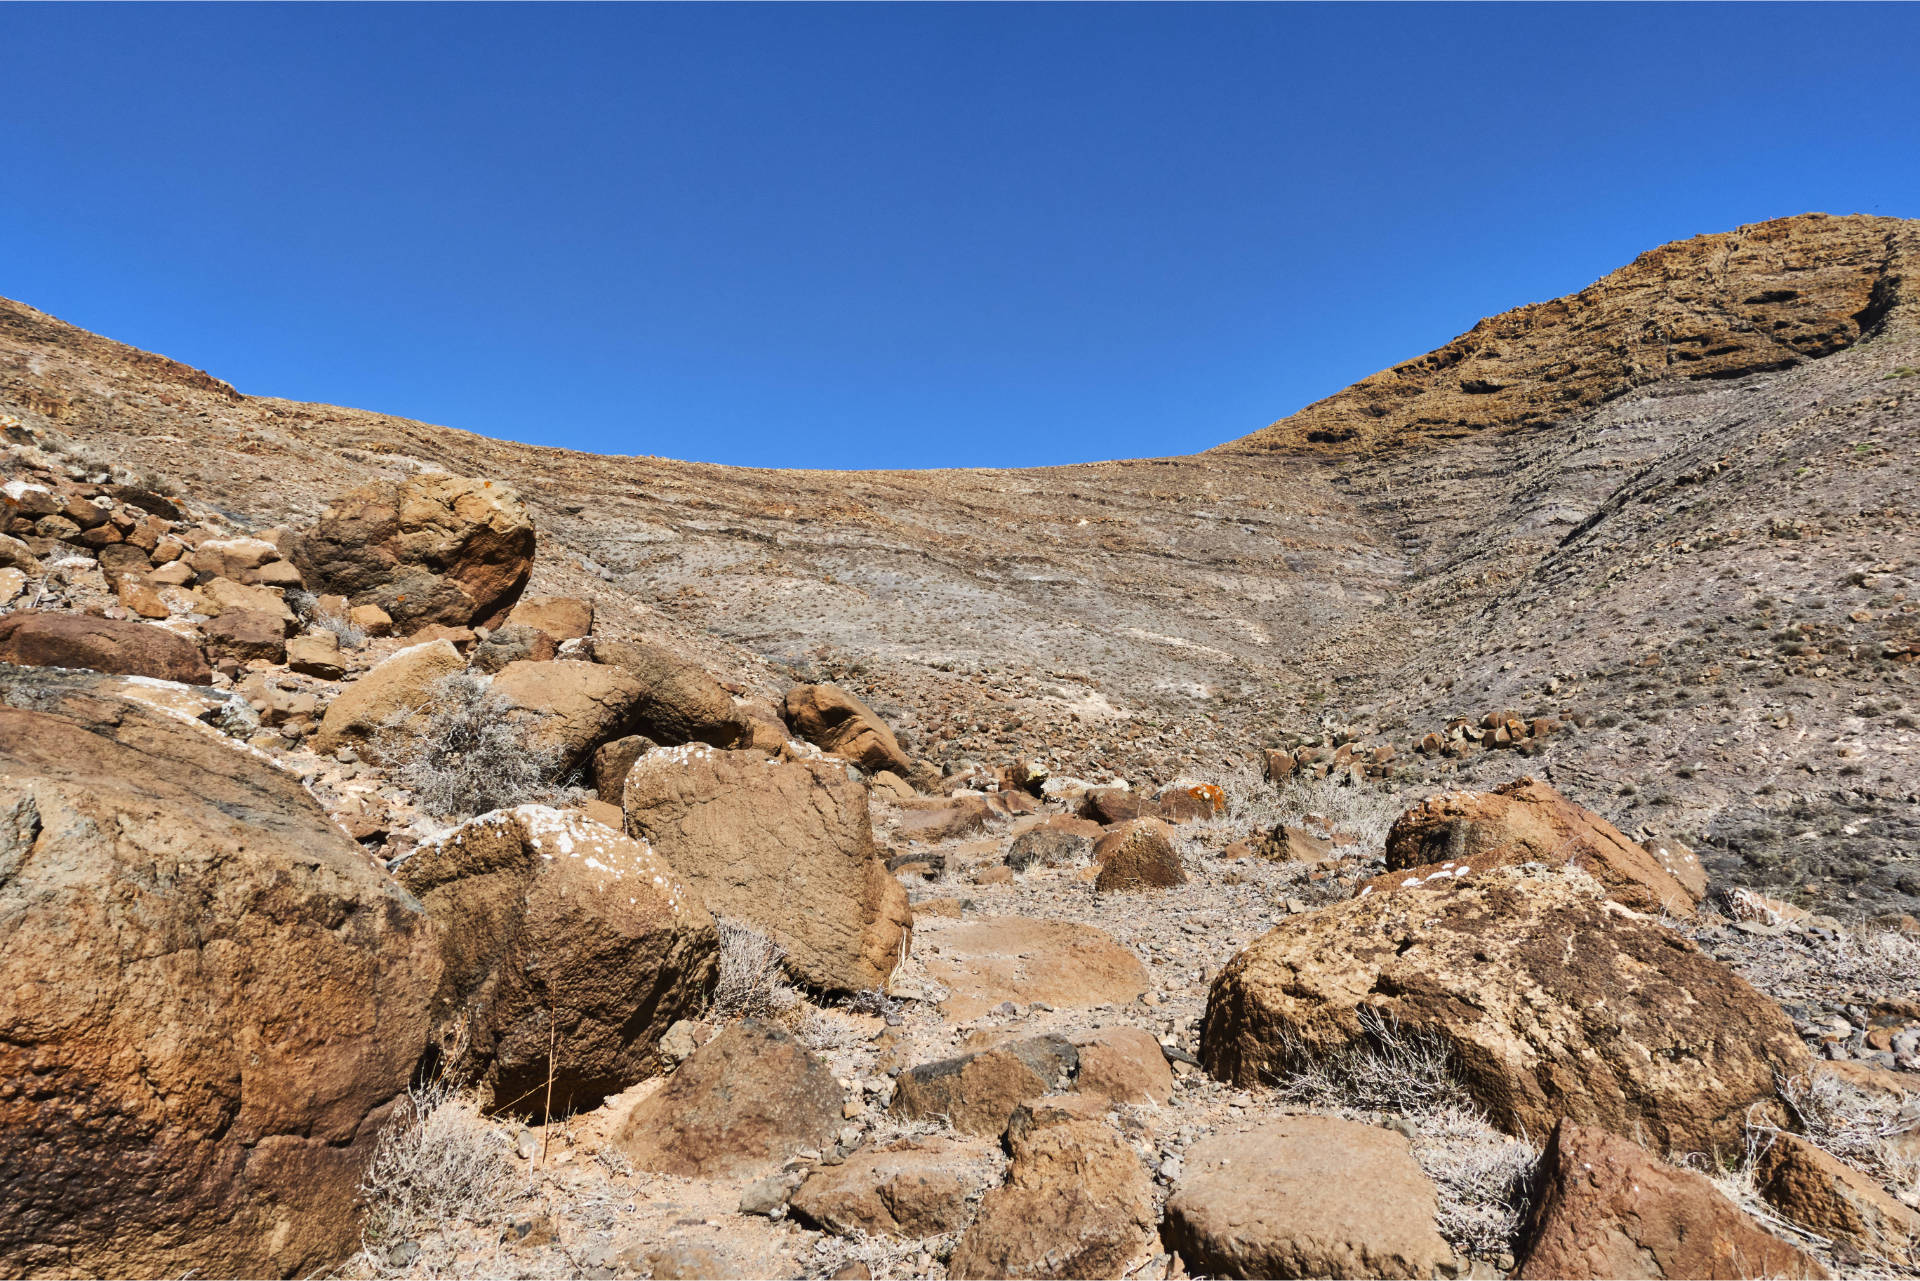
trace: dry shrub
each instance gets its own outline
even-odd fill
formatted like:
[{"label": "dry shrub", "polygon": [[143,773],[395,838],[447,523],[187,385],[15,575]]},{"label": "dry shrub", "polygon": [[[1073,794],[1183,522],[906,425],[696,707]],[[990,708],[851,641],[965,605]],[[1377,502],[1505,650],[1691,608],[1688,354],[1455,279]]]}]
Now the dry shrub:
[{"label": "dry shrub", "polygon": [[1291,1102],[1342,1115],[1391,1113],[1406,1118],[1413,1155],[1435,1185],[1439,1202],[1436,1226],[1456,1251],[1476,1257],[1497,1257],[1512,1250],[1526,1214],[1531,1178],[1541,1153],[1527,1141],[1497,1132],[1470,1098],[1454,1071],[1451,1049],[1435,1035],[1413,1031],[1371,1011],[1361,1011],[1365,1039],[1331,1054],[1311,1054],[1295,1041],[1287,1047],[1293,1069],[1276,1084],[1277,1094]]},{"label": "dry shrub", "polygon": [[720,937],[720,973],[709,1011],[715,1018],[775,1017],[787,1011],[798,1000],[784,973],[785,951],[769,937],[739,922],[722,917],[716,918]]},{"label": "dry shrub", "polygon": [[1869,1091],[1853,1085],[1828,1072],[1790,1078],[1779,1084],[1779,1095],[1795,1115],[1805,1137],[1835,1157],[1875,1177],[1896,1194],[1920,1191],[1920,1162],[1901,1141],[1920,1133],[1920,1105],[1884,1091]]},{"label": "dry shrub", "polygon": [[511,1203],[527,1194],[525,1178],[516,1168],[511,1139],[504,1128],[488,1121],[473,1102],[441,1081],[410,1091],[396,1119],[382,1137],[362,1186],[368,1205],[359,1270],[388,1276],[399,1262],[389,1257],[392,1248],[459,1223],[488,1224],[503,1220],[511,1211]]},{"label": "dry shrub", "polygon": [[1335,831],[1352,835],[1364,850],[1384,849],[1387,831],[1413,800],[1405,791],[1382,782],[1354,785],[1296,776],[1276,785],[1266,781],[1255,766],[1242,763],[1217,781],[1227,795],[1227,815],[1214,821],[1237,835],[1268,830],[1282,824],[1301,826],[1309,814],[1325,816]]},{"label": "dry shrub", "polygon": [[522,726],[508,719],[509,704],[492,693],[486,681],[462,671],[435,681],[424,719],[417,709],[398,712],[381,726],[383,752],[396,763],[393,779],[414,794],[421,808],[437,818],[459,820],[496,809],[551,799],[556,794],[559,759],[555,751],[528,742]]}]

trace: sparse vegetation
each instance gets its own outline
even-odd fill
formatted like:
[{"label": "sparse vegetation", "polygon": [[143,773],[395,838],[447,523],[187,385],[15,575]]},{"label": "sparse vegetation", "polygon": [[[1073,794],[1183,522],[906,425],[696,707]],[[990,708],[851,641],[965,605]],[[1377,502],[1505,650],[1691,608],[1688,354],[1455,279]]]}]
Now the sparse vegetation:
[{"label": "sparse vegetation", "polygon": [[788,1011],[798,999],[786,977],[783,966],[785,952],[774,940],[746,925],[723,917],[718,919],[721,949],[719,977],[711,1004],[711,1016],[720,1019],[743,1017],[775,1017]]},{"label": "sparse vegetation", "polygon": [[382,1137],[362,1186],[369,1207],[363,1230],[363,1249],[354,1269],[376,1277],[406,1273],[419,1252],[418,1239],[434,1231],[458,1222],[495,1223],[503,1220],[524,1191],[506,1128],[485,1118],[477,1106],[442,1080],[410,1091],[397,1117]]},{"label": "sparse vegetation", "polygon": [[418,710],[399,712],[382,726],[386,754],[395,761],[394,779],[415,794],[421,808],[438,817],[457,820],[495,809],[547,799],[555,792],[558,763],[554,752],[529,743],[521,729],[507,718],[509,708],[480,678],[462,671],[437,681],[423,718]]}]

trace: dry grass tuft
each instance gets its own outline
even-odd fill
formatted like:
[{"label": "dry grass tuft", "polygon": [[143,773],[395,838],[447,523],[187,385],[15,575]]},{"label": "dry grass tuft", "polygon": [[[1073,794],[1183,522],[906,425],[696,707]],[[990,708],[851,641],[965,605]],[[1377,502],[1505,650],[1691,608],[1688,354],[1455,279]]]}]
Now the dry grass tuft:
[{"label": "dry grass tuft", "polygon": [[1778,1094],[1795,1115],[1805,1137],[1835,1157],[1877,1178],[1895,1195],[1920,1191],[1920,1162],[1900,1140],[1920,1133],[1920,1108],[1889,1093],[1864,1090],[1828,1073],[1788,1079],[1780,1084]]},{"label": "dry grass tuft", "polygon": [[352,1271],[381,1278],[416,1269],[423,1237],[459,1223],[490,1224],[506,1220],[514,1203],[528,1194],[525,1177],[517,1170],[508,1131],[484,1118],[476,1104],[442,1081],[410,1091],[401,1113],[382,1137],[362,1186],[369,1208],[363,1232],[363,1249],[351,1266]]},{"label": "dry grass tuft", "polygon": [[496,809],[550,799],[557,792],[558,754],[528,743],[522,728],[508,719],[508,704],[490,691],[486,682],[468,673],[454,673],[435,683],[424,723],[416,725],[418,711],[402,711],[382,725],[384,753],[398,764],[392,775],[399,784],[414,793],[419,806],[433,817],[457,821]]},{"label": "dry grass tuft", "polygon": [[784,950],[770,938],[744,924],[723,917],[717,919],[720,937],[720,972],[710,1009],[711,1016],[722,1019],[744,1017],[779,1017],[799,1001],[784,972]]}]

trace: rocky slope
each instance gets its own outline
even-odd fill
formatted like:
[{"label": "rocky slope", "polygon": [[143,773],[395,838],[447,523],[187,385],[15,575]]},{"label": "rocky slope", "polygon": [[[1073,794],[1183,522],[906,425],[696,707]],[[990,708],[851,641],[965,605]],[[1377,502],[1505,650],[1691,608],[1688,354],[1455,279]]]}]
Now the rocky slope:
[{"label": "rocky slope", "polygon": [[1019,472],[779,473],[533,449],[367,413],[262,399],[8,303],[0,320],[0,935],[30,949],[32,980],[0,991],[0,1094],[24,1218],[0,1240],[3,1273],[643,1276],[1746,1275],[1913,1274],[1920,1262],[1920,938],[1916,906],[1914,397],[1920,325],[1909,283],[1916,223],[1804,217],[1665,247],[1570,299],[1497,317],[1448,347],[1208,455]]}]

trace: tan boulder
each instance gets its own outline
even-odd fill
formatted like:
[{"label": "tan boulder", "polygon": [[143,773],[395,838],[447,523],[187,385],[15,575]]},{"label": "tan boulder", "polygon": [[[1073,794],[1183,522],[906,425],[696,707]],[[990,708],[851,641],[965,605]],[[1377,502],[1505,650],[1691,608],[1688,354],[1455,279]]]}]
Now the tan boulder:
[{"label": "tan boulder", "polygon": [[1009,917],[966,921],[942,926],[918,955],[926,975],[949,993],[940,1009],[952,1021],[973,1020],[1006,1000],[1024,1006],[1040,1001],[1059,1009],[1083,1009],[1105,1004],[1128,1005],[1153,985],[1139,957],[1101,929],[1076,923]]},{"label": "tan boulder", "polygon": [[1296,1277],[1428,1278],[1453,1274],[1453,1252],[1434,1226],[1439,1197],[1402,1135],[1383,1128],[1327,1116],[1301,1115],[1282,1118],[1242,1132],[1220,1134],[1191,1146],[1184,1157],[1184,1171],[1166,1205],[1165,1240],[1195,1275],[1241,1278]]},{"label": "tan boulder", "polygon": [[[0,571],[0,605],[9,605],[24,594],[28,580],[23,571],[10,567],[2,567]],[[124,590],[122,594],[123,603],[127,603]],[[163,615],[168,612],[162,604],[161,609]],[[123,580],[123,589],[126,582],[132,580]]]},{"label": "tan boulder", "polygon": [[339,680],[345,675],[345,668],[342,662],[338,637],[330,631],[319,631],[300,636],[285,643],[286,662],[291,670],[325,680]]},{"label": "tan boulder", "polygon": [[984,1144],[958,1142],[943,1136],[929,1135],[861,1149],[848,1155],[843,1163],[814,1170],[791,1198],[791,1208],[801,1219],[835,1235],[917,1239],[958,1231],[966,1225],[972,1198],[990,1178],[992,1156]]},{"label": "tan boulder", "polygon": [[427,1042],[427,1007],[441,970],[429,922],[417,904],[335,826],[295,778],[192,720],[114,697],[99,677],[38,671],[0,679],[0,922],[8,980],[0,986],[0,1179],[8,1210],[0,1219],[0,1274],[12,1276],[306,1276],[330,1271],[359,1245],[360,1180]]},{"label": "tan boulder", "polygon": [[645,844],[575,815],[532,804],[480,816],[420,845],[395,873],[437,923],[445,974],[433,1009],[445,1067],[491,1093],[492,1107],[539,1113],[550,1077],[553,1098],[582,1111],[660,1069],[659,1040],[674,1023],[704,1009],[717,975],[718,928],[695,894]]},{"label": "tan boulder", "polygon": [[866,704],[835,684],[798,685],[786,693],[784,705],[785,717],[797,735],[827,751],[851,760],[870,773],[885,769],[906,778],[914,767],[889,727]]},{"label": "tan boulder", "polygon": [[205,650],[212,659],[229,658],[244,662],[257,659],[276,664],[285,661],[287,653],[284,623],[276,616],[245,609],[228,609],[207,622],[203,628]]},{"label": "tan boulder", "polygon": [[666,1083],[636,1106],[617,1136],[616,1143],[640,1169],[694,1178],[735,1178],[768,1170],[803,1148],[824,1149],[843,1120],[844,1093],[827,1066],[781,1027],[755,1019],[745,1019],[730,1026],[691,1054]]},{"label": "tan boulder", "polygon": [[399,480],[377,480],[336,497],[295,544],[294,561],[314,590],[342,594],[358,606],[379,605],[404,635],[428,623],[462,626],[493,622],[515,603],[529,576],[536,546],[533,523],[513,491],[494,481],[434,474]]},{"label": "tan boulder", "polygon": [[1173,1093],[1173,1076],[1160,1044],[1146,1030],[1126,1025],[1075,1033],[1071,1038],[1079,1059],[1073,1085],[1076,1091],[1102,1095],[1119,1104],[1165,1106]]},{"label": "tan boulder", "polygon": [[1383,1023],[1446,1045],[1458,1076],[1497,1126],[1511,1133],[1544,1134],[1559,1117],[1647,1137],[1671,1150],[1734,1150],[1741,1142],[1750,1107],[1773,1097],[1775,1076],[1804,1069],[1809,1057],[1785,1013],[1732,972],[1656,921],[1607,900],[1602,886],[1580,873],[1499,869],[1443,895],[1371,895],[1291,918],[1248,946],[1223,969],[1209,993],[1201,1058],[1215,1076],[1248,1085],[1284,1076],[1302,1055],[1328,1056],[1367,1041]]},{"label": "tan boulder", "polygon": [[1539,1191],[1527,1229],[1527,1244],[1516,1276],[1530,1281],[1695,1278],[1722,1281],[1749,1278],[1825,1278],[1828,1274],[1815,1260],[1773,1235],[1722,1195],[1705,1177],[1665,1164],[1628,1139],[1564,1120],[1554,1130],[1538,1176]]},{"label": "tan boulder", "polygon": [[1188,879],[1166,822],[1145,817],[1124,823],[1106,833],[1094,846],[1093,857],[1100,869],[1094,885],[1098,892],[1138,891],[1184,885]]},{"label": "tan boulder", "polygon": [[590,774],[598,799],[618,807],[623,801],[626,778],[636,760],[660,745],[643,735],[629,735],[604,743],[595,750],[592,758]]},{"label": "tan boulder", "polygon": [[511,663],[524,661],[539,662],[553,661],[558,655],[557,645],[550,635],[533,627],[510,622],[492,631],[474,646],[469,656],[470,668],[488,674],[498,673]]},{"label": "tan boulder", "polygon": [[279,622],[286,636],[297,631],[298,621],[280,593],[263,586],[246,585],[224,577],[217,577],[196,588],[203,612],[212,618],[228,611],[247,611],[271,616]]},{"label": "tan boulder", "polygon": [[368,604],[349,607],[345,613],[346,620],[370,637],[383,637],[391,634],[394,627],[393,619],[386,611],[377,605]]},{"label": "tan boulder", "polygon": [[1872,1178],[1846,1164],[1801,1137],[1778,1132],[1754,1164],[1755,1185],[1761,1197],[1788,1221],[1901,1267],[1912,1267],[1920,1258],[1920,1214],[1892,1197]]},{"label": "tan boulder", "polygon": [[1478,873],[1488,866],[1535,862],[1554,867],[1572,864],[1607,885],[1610,897],[1638,911],[1690,913],[1706,891],[1705,872],[1691,852],[1669,844],[1664,862],[1597,815],[1569,801],[1545,783],[1523,777],[1492,792],[1447,792],[1425,799],[1396,820],[1387,839],[1387,867],[1392,873],[1421,867],[1431,870],[1443,862],[1470,863]]},{"label": "tan boulder", "polygon": [[906,799],[895,830],[899,839],[937,843],[985,831],[1000,822],[1002,816],[984,795],[975,794],[952,797]]},{"label": "tan boulder", "polygon": [[913,923],[904,888],[887,870],[872,839],[866,790],[841,763],[826,760],[779,762],[753,752],[721,751],[695,744],[649,752],[635,763],[626,781],[623,804],[628,832],[649,842],[693,885],[711,911],[762,929],[785,950],[788,969],[801,981],[822,989],[859,991],[883,986],[908,947]]},{"label": "tan boulder", "polygon": [[962,1133],[992,1136],[1002,1134],[1018,1104],[1070,1086],[1080,1062],[1074,1044],[1055,1034],[1005,1042],[960,1056],[916,1066],[899,1075],[891,1106],[893,1114],[911,1120],[943,1120]]},{"label": "tan boulder", "polygon": [[637,682],[642,690],[635,729],[668,746],[694,742],[729,748],[744,746],[753,735],[743,714],[736,708],[730,695],[701,667],[657,645],[636,641],[599,641],[594,646],[595,662],[616,668]]},{"label": "tan boulder", "polygon": [[619,668],[579,661],[511,662],[493,677],[491,691],[510,708],[509,716],[525,725],[530,742],[552,753],[562,771],[584,763],[601,744],[628,735],[636,728],[645,691],[638,680]]},{"label": "tan boulder", "polygon": [[18,570],[24,575],[38,577],[43,571],[42,565],[31,549],[24,541],[10,535],[0,534],[0,567]]},{"label": "tan boulder", "polygon": [[280,560],[281,552],[272,542],[250,537],[204,539],[185,556],[186,563],[204,578],[224,578],[241,583],[251,581],[249,576],[266,564]]},{"label": "tan boulder", "polygon": [[389,731],[385,727],[397,719],[422,712],[432,702],[434,685],[441,680],[463,670],[464,662],[456,649],[444,640],[400,649],[347,685],[328,707],[312,745],[314,751],[325,756],[349,745],[376,762],[383,758],[382,741]]},{"label": "tan boulder", "polygon": [[520,599],[507,614],[507,625],[525,625],[544,633],[557,643],[585,637],[592,633],[594,620],[594,604],[590,600],[558,596],[527,596]]},{"label": "tan boulder", "polygon": [[1107,1278],[1128,1275],[1158,1248],[1151,1182],[1134,1151],[1104,1119],[1105,1100],[1071,1097],[1021,1105],[1008,1128],[1006,1142],[1012,1158],[1005,1183],[987,1193],[977,1214],[948,1261],[948,1275],[953,1278]]},{"label": "tan boulder", "polygon": [[87,615],[19,610],[0,618],[0,661],[23,666],[72,668],[202,685],[211,684],[212,672],[199,648],[184,638],[158,626],[129,620],[116,621]]}]

